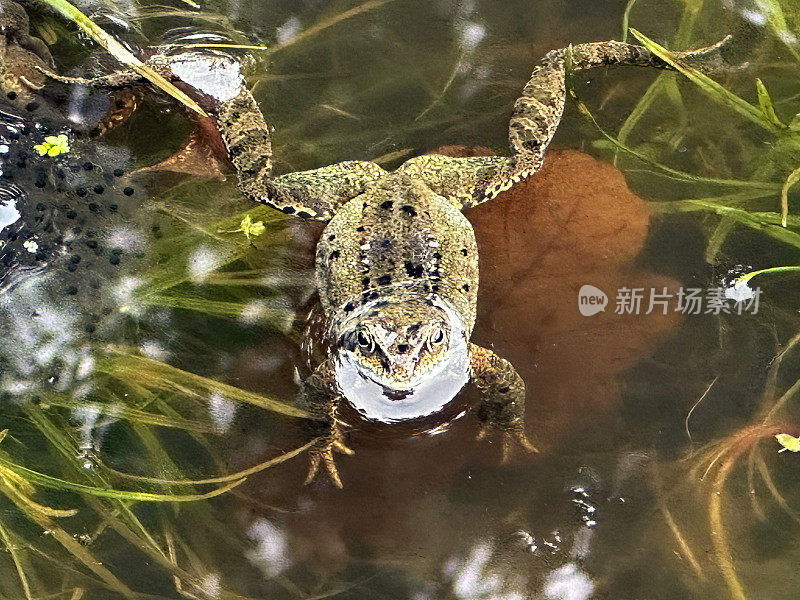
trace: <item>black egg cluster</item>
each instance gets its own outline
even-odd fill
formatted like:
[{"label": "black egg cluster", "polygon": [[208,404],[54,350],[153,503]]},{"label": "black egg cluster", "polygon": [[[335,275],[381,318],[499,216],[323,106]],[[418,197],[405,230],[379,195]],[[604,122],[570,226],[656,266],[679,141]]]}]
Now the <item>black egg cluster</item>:
[{"label": "black egg cluster", "polygon": [[33,101],[21,110],[0,104],[0,202],[8,208],[12,203],[20,217],[0,230],[0,289],[12,285],[16,279],[47,271],[48,294],[74,305],[75,312],[85,317],[86,328],[90,333],[103,315],[112,310],[103,304],[104,295],[99,291],[105,283],[117,279],[123,269],[130,268],[136,257],[128,256],[124,248],[110,246],[108,232],[133,221],[143,200],[141,190],[130,182],[121,159],[107,160],[115,154],[97,152],[103,146],[94,141],[82,141],[69,134],[70,151],[57,157],[42,156],[33,148],[47,137],[68,132],[68,124]]}]

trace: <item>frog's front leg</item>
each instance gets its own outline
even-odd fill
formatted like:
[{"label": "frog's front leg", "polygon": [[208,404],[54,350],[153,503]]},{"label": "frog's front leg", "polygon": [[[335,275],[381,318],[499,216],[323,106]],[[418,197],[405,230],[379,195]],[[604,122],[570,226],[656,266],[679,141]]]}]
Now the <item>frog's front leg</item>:
[{"label": "frog's front leg", "polygon": [[483,423],[483,427],[477,438],[483,439],[490,429],[498,430],[502,435],[503,462],[508,461],[513,445],[517,445],[527,452],[539,452],[528,439],[525,432],[524,414],[525,408],[525,383],[510,362],[496,355],[490,350],[473,344],[469,344],[471,379],[483,395],[483,401],[478,410],[478,417]]},{"label": "frog's front leg", "polygon": [[317,441],[309,451],[310,459],[310,467],[305,483],[313,481],[322,465],[330,479],[340,489],[342,485],[334,459],[334,451],[352,455],[353,451],[345,445],[342,425],[337,418],[337,410],[341,395],[337,392],[331,360],[323,362],[303,383],[299,396],[299,403],[310,412],[319,430],[314,432],[318,435]]}]

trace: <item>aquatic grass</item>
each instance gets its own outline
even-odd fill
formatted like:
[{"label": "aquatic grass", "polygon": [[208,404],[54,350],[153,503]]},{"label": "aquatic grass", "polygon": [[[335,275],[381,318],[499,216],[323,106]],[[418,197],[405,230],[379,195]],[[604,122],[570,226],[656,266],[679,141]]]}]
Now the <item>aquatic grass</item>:
[{"label": "aquatic grass", "polygon": [[[779,137],[796,138],[797,132],[789,125],[782,122],[776,114],[773,101],[766,87],[760,79],[755,80],[757,105],[753,105],[715,81],[697,69],[681,63],[670,52],[635,29],[631,29],[631,33],[648,49],[692,82],[704,93],[719,103],[730,108],[745,118]],[[787,226],[788,206],[788,191],[800,178],[800,166],[791,172],[781,187],[780,194],[780,202],[783,228]],[[637,106],[635,118],[623,125],[627,128],[624,132],[626,138],[649,104]],[[617,145],[619,149],[625,150],[643,160],[641,156],[626,147],[612,136],[604,135],[611,141]],[[588,110],[582,106],[581,112],[588,115]],[[593,117],[589,114],[589,118],[596,124]],[[651,87],[648,92],[657,88]]]},{"label": "aquatic grass", "polygon": [[745,284],[752,280],[754,277],[769,274],[793,272],[800,272],[800,266],[782,266],[780,267],[776,267],[761,269],[747,273],[736,280],[736,284]]},{"label": "aquatic grass", "polygon": [[693,466],[689,471],[690,481],[706,482],[706,515],[713,552],[720,572],[731,596],[736,600],[750,600],[749,596],[735,566],[728,531],[728,525],[724,518],[724,503],[728,496],[727,489],[732,473],[743,457],[747,457],[747,477],[750,500],[757,514],[764,515],[764,511],[756,497],[757,490],[756,483],[761,482],[776,505],[794,521],[800,524],[800,514],[791,507],[775,481],[764,458],[762,441],[773,442],[776,435],[788,431],[799,432],[800,428],[785,411],[788,402],[800,393],[800,380],[796,381],[776,398],[778,374],[785,360],[800,344],[800,332],[787,343],[783,350],[773,361],[768,373],[767,383],[761,397],[760,415],[751,423],[744,426],[720,440],[708,444],[690,457]]},{"label": "aquatic grass", "polygon": [[[198,183],[186,182],[175,187],[153,204],[155,209],[168,220],[159,219],[159,226],[166,234],[152,241],[152,255],[157,259],[146,261],[132,286],[129,301],[120,306],[120,312],[137,311],[142,308],[157,306],[190,311],[232,320],[243,320],[283,331],[288,329],[294,318],[293,310],[279,303],[271,303],[269,298],[254,298],[252,293],[240,288],[236,281],[239,265],[231,269],[235,263],[258,264],[265,272],[275,257],[280,257],[286,240],[283,217],[266,207],[249,205],[247,210],[215,219],[200,207],[182,204],[180,198],[192,197]],[[265,232],[248,243],[246,236],[236,230],[246,218],[263,226]],[[225,210],[224,200],[211,208],[216,211]],[[213,280],[218,288],[215,292],[206,286]],[[277,286],[264,286],[266,291],[277,291]],[[229,277],[229,285],[224,287],[219,282]],[[226,194],[230,193],[228,188],[220,188]]]},{"label": "aquatic grass", "polygon": [[783,226],[787,227],[788,211],[788,198],[789,190],[800,181],[800,167],[798,167],[789,175],[781,190],[781,221]]},{"label": "aquatic grass", "polygon": [[260,51],[271,55],[306,41],[326,30],[342,22],[375,9],[394,0],[368,0],[363,3],[325,18],[303,29],[283,43],[275,46],[269,46],[246,44],[202,43],[195,43],[181,44],[178,46],[187,49],[200,48],[243,49]]},{"label": "aquatic grass", "polygon": [[[663,106],[656,104],[662,96],[671,104],[680,108],[680,114],[685,115],[687,111],[683,103],[674,72],[665,71],[658,74],[654,82],[650,84],[644,94],[638,99],[634,108],[628,115],[619,130],[617,137],[622,144],[626,144],[630,134],[636,127],[641,119],[654,105],[663,111]],[[676,47],[682,49],[689,49],[688,45],[703,2],[683,2],[683,10],[677,27],[673,37],[673,42]],[[637,0],[629,0],[622,17],[622,41],[628,41],[628,36],[630,32],[630,16]],[[615,153],[614,164],[616,165],[617,157]]]},{"label": "aquatic grass", "polygon": [[13,486],[9,485],[5,477],[0,477],[0,493],[12,502],[18,509],[22,515],[46,532],[62,546],[70,556],[96,576],[103,585],[127,598],[135,598],[134,592],[122,582],[109,570],[88,550],[62,528],[49,516],[40,511],[31,508],[31,504],[20,491]]},{"label": "aquatic grass", "polygon": [[201,479],[168,479],[127,473],[114,469],[107,465],[99,463],[104,470],[118,477],[149,483],[164,485],[179,485],[194,486],[221,483],[238,482],[252,475],[279,464],[297,456],[312,447],[318,440],[314,439],[291,451],[283,453],[276,457],[262,462],[251,467],[226,475]]},{"label": "aquatic grass", "polygon": [[[800,234],[789,228],[783,227],[781,213],[757,212],[752,212],[742,209],[715,202],[711,198],[702,200],[682,200],[653,204],[654,208],[663,213],[694,212],[710,212],[735,221],[740,224],[757,231],[761,232],[777,241],[800,248]],[[793,224],[791,219],[789,225]]]},{"label": "aquatic grass", "polygon": [[186,94],[142,62],[114,38],[66,0],[42,0],[49,6],[66,18],[74,23],[122,64],[134,70],[157,87],[170,95],[187,107],[203,116],[207,116],[201,107]]},{"label": "aquatic grass", "polygon": [[800,21],[796,22],[793,26],[789,24],[782,6],[778,0],[755,0],[755,4],[762,12],[766,17],[766,23],[771,30],[776,39],[780,41],[789,51],[796,61],[800,62],[800,52],[796,35]]},{"label": "aquatic grass", "polygon": [[677,170],[656,161],[621,142],[618,138],[606,132],[599,124],[584,102],[580,100],[573,87],[568,84],[567,89],[570,98],[582,116],[584,116],[613,147],[626,153],[643,163],[655,169],[654,173],[687,183],[704,184],[734,188],[752,189],[765,192],[780,191],[780,184],[763,181],[754,181],[706,177]]},{"label": "aquatic grass", "polygon": [[88,407],[99,416],[108,416],[114,419],[124,420],[141,424],[180,430],[197,433],[212,433],[216,430],[210,419],[185,418],[177,414],[166,415],[139,409],[128,405],[117,395],[107,393],[109,399],[102,402],[95,401],[95,398],[89,399],[77,399],[54,394],[42,394],[42,401],[48,408],[52,407],[65,408],[72,410],[84,409]]},{"label": "aquatic grass", "polygon": [[[751,171],[740,178],[740,187],[735,183],[717,195],[710,183],[681,178],[690,188],[684,199],[651,202],[650,207],[663,214],[698,212],[717,217],[699,222],[708,228],[704,257],[713,265],[725,252],[727,239],[733,231],[745,227],[777,242],[800,249],[800,217],[789,213],[789,195],[799,179],[797,117],[783,121],[775,106],[797,114],[796,98],[777,97],[759,78],[752,78],[755,102],[749,102],[730,88],[730,78],[725,87],[691,67],[679,63],[668,50],[632,28],[630,33],[689,80],[697,90],[725,109],[738,121],[757,130],[755,143],[741,142],[742,134],[731,129],[716,131],[704,125],[705,114],[690,107],[674,73],[661,73],[635,104],[615,135],[604,133],[592,115],[587,118],[604,136],[602,148],[614,150],[615,163],[622,157],[632,157],[636,163],[663,163],[653,156],[653,132],[691,126],[712,135],[711,151],[720,152],[721,161],[706,160],[709,170],[728,159]],[[800,381],[790,382],[781,392],[778,373],[800,342],[799,333],[788,342],[772,362],[755,419],[720,440],[712,442],[690,455],[689,484],[702,495],[711,553],[728,595],[735,600],[749,600],[759,596],[757,588],[750,588],[738,560],[732,522],[727,513],[743,499],[732,495],[731,479],[741,465],[745,467],[749,500],[756,516],[767,522],[769,514],[759,497],[765,497],[798,524],[800,516],[789,500],[789,485],[776,480],[767,457],[778,455],[774,435],[781,432],[798,433],[798,426],[789,402],[800,393]],[[702,551],[692,547],[699,541],[686,539],[677,521],[680,514],[671,508],[660,488],[655,495],[660,499],[662,515],[675,540],[677,550],[701,580],[703,575],[696,558]],[[703,1],[683,3],[682,24],[687,24],[673,38],[672,46],[686,51],[704,44],[693,39]],[[756,3],[766,16],[769,29],[778,42],[789,46],[796,61],[796,46],[785,33],[790,31],[779,1],[769,0]],[[751,271],[736,281],[744,285],[756,277],[796,273],[800,268],[791,264]],[[628,3],[622,24],[627,31],[634,2]],[[738,154],[731,157],[731,144],[723,145],[720,141],[735,141]],[[775,211],[763,210],[779,198],[781,207]],[[754,180],[766,184],[763,189],[748,188]],[[638,147],[632,144],[633,138],[644,140]],[[703,164],[702,157],[698,151],[695,163]],[[626,172],[634,172],[637,167],[631,168],[626,160]],[[589,110],[579,106],[585,118]],[[664,148],[667,156],[674,148]]]},{"label": "aquatic grass", "polygon": [[23,560],[18,543],[19,538],[12,539],[12,535],[0,522],[0,540],[11,558],[17,573],[24,596],[26,600],[33,600],[30,586],[26,572],[26,567],[23,563]]},{"label": "aquatic grass", "polygon": [[[89,469],[66,425],[47,416],[56,408],[53,396],[46,398],[46,410],[30,404],[26,409],[27,416],[64,459],[75,475],[89,480],[86,484],[47,475],[25,467],[10,459],[4,454],[0,455],[0,493],[10,499],[32,521],[49,533],[69,555],[92,574],[91,585],[106,587],[126,598],[137,596],[91,553],[92,542],[108,526],[191,589],[203,589],[202,577],[184,569],[177,564],[177,558],[151,536],[152,525],[145,525],[131,512],[136,502],[154,502],[161,505],[197,500],[227,492],[244,481],[246,477],[297,456],[309,448],[313,441],[244,470],[226,475],[197,480],[181,477],[181,469],[165,454],[162,442],[153,436],[149,425],[132,423],[145,449],[141,456],[149,456],[148,464],[157,464],[176,475],[175,479],[138,477],[134,475],[118,473],[93,459]],[[82,542],[75,541],[72,535],[52,521],[76,515],[76,509],[52,509],[33,500],[30,496],[38,488],[47,488],[83,497],[90,512],[80,512],[87,516],[95,513],[102,524],[91,537]],[[169,488],[168,494],[126,490],[110,485],[104,475]],[[207,495],[174,491],[199,486],[218,486]],[[220,598],[240,599],[248,597],[222,591]],[[198,523],[209,522],[208,517],[198,514],[191,519]],[[14,533],[6,529],[6,538],[14,537]],[[203,503],[191,502],[203,510]],[[74,571],[75,576],[84,576],[81,571]],[[153,407],[157,407],[157,400],[150,400]],[[214,548],[213,544],[204,547]]]},{"label": "aquatic grass", "polygon": [[[85,500],[94,512],[116,532],[170,572],[197,587],[201,587],[202,581],[171,562],[168,558],[164,549],[156,541],[143,523],[131,511],[130,501],[114,497],[110,498],[98,497],[88,495]],[[78,447],[65,433],[71,430],[65,423],[56,422],[47,416],[44,411],[33,405],[25,408],[28,417],[56,448],[78,476],[89,479],[90,485],[108,487],[108,479],[101,475],[102,466],[96,465],[87,470]],[[153,455],[150,460],[151,464],[158,464],[180,476],[180,468],[167,466],[172,462],[164,453],[162,444],[149,434],[149,426],[139,430],[139,436],[144,435],[143,442],[147,450],[145,455]],[[280,456],[250,471],[255,472],[282,461],[287,458]],[[289,457],[294,456],[306,448],[302,447],[293,453],[289,453]],[[208,518],[196,515],[200,522],[205,522]],[[181,485],[176,483],[166,482],[162,485]],[[232,478],[222,476],[227,482]],[[116,503],[107,507],[106,502]],[[242,477],[234,477],[234,483]],[[191,503],[199,507],[204,504]],[[235,597],[225,593],[224,597]],[[158,406],[156,400],[152,406]]]},{"label": "aquatic grass", "polygon": [[675,58],[673,54],[632,27],[631,34],[646,48],[692,82],[704,93],[712,99],[730,108],[745,118],[774,134],[788,130],[788,126],[779,121],[776,116],[774,121],[764,111],[761,106],[755,106],[738,96],[697,69],[686,65]]},{"label": "aquatic grass", "polygon": [[133,382],[151,391],[166,391],[180,393],[186,397],[204,401],[215,393],[229,401],[249,404],[275,413],[297,418],[310,418],[308,412],[295,406],[185,371],[153,359],[139,355],[129,349],[119,347],[111,349],[107,356],[100,358],[97,363],[97,371],[124,382]]},{"label": "aquatic grass", "polygon": [[[0,455],[0,478],[7,480],[13,476],[34,485],[51,489],[66,491],[103,498],[111,498],[125,501],[148,502],[185,502],[209,499],[223,494],[244,482],[244,478],[236,480],[206,493],[200,494],[166,494],[97,487],[76,483],[44,474],[17,464]],[[74,516],[75,511],[55,511],[27,500],[32,508],[52,517]]]}]

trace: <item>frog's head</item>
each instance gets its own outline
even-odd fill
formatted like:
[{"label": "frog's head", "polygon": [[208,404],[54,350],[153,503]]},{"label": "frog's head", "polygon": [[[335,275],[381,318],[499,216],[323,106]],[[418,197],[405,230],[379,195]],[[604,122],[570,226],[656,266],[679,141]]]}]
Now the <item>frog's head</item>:
[{"label": "frog's head", "polygon": [[465,330],[456,311],[439,299],[422,298],[391,302],[379,301],[364,306],[345,321],[339,331],[335,364],[338,385],[347,399],[366,416],[376,412],[386,413],[385,406],[378,411],[377,405],[391,405],[396,418],[411,418],[434,412],[454,397],[468,379],[468,356]]}]

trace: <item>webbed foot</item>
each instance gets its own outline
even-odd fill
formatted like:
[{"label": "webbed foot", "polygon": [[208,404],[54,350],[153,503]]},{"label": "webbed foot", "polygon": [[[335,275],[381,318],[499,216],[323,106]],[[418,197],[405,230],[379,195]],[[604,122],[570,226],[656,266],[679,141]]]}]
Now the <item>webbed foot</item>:
[{"label": "webbed foot", "polygon": [[502,456],[502,463],[507,464],[516,448],[527,454],[538,453],[539,451],[528,438],[526,433],[522,427],[505,428],[489,421],[483,425],[476,437],[477,440],[482,440],[486,438],[489,433],[497,430],[501,430]]},{"label": "webbed foot", "polygon": [[324,467],[328,477],[335,486],[341,489],[343,486],[335,462],[333,453],[336,451],[348,455],[354,454],[354,451],[345,445],[342,433],[336,428],[330,433],[332,435],[321,438],[318,443],[313,446],[309,452],[310,458],[310,465],[308,474],[304,483],[308,485],[315,479],[320,469],[320,466]]},{"label": "webbed foot", "polygon": [[527,437],[524,423],[525,395],[525,384],[511,363],[496,355],[492,351],[470,343],[470,367],[472,380],[485,397],[478,410],[478,417],[483,425],[476,439],[484,439],[490,432],[499,431],[502,436],[502,462],[507,464],[515,447],[526,453],[539,452]]},{"label": "webbed foot", "polygon": [[225,178],[221,168],[221,162],[215,155],[212,149],[205,141],[201,133],[195,131],[186,143],[175,153],[156,164],[140,168],[135,171],[136,174],[163,172],[170,172],[194,176],[200,178],[214,179],[223,182]]}]

